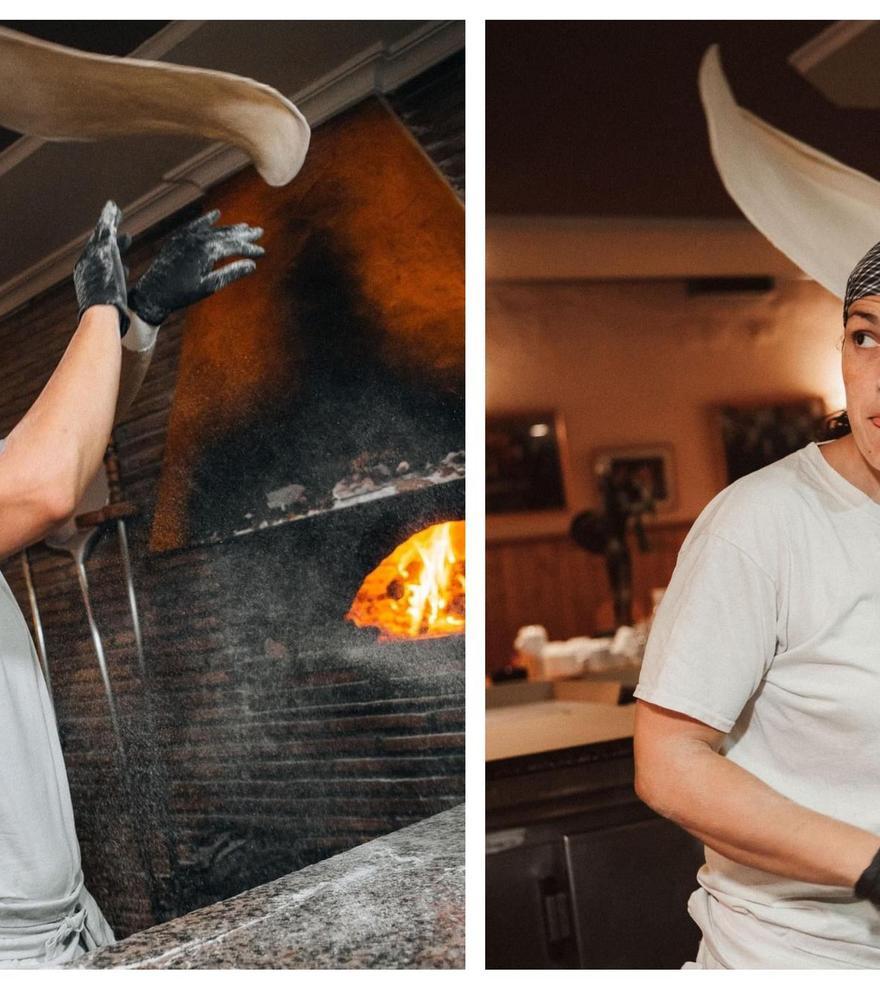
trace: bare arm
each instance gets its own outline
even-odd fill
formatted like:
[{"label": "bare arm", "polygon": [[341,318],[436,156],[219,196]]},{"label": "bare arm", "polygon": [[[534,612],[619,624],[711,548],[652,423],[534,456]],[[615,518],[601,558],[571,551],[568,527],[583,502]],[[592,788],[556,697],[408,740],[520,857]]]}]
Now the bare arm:
[{"label": "bare arm", "polygon": [[10,433],[0,457],[0,556],[5,556],[41,538],[54,525],[68,517],[102,461],[111,430],[119,383],[121,352],[118,311],[112,304],[87,308],[57,368],[28,412]]},{"label": "bare arm", "polygon": [[639,797],[663,816],[672,819],[715,851],[737,863],[808,883],[853,887],[880,847],[880,837],[862,829],[808,809],[788,799],[718,752],[725,734],[683,714],[640,701],[636,709],[635,732],[636,788]]},{"label": "bare arm", "polygon": [[[253,243],[263,232],[246,224],[213,227],[220,214],[214,210],[177,231],[168,240],[156,260],[134,287],[130,313],[127,304],[124,273],[116,231],[122,215],[112,200],[106,204],[94,232],[75,267],[74,278],[82,319],[60,364],[33,406],[8,437],[0,456],[0,558],[38,540],[71,516],[90,481],[101,464],[113,425],[124,416],[139,389],[151,361],[159,325],[169,313],[203,299],[254,270],[253,258],[263,255],[263,248]],[[239,253],[246,258],[212,271],[218,260]],[[120,319],[128,330],[120,347]]]}]

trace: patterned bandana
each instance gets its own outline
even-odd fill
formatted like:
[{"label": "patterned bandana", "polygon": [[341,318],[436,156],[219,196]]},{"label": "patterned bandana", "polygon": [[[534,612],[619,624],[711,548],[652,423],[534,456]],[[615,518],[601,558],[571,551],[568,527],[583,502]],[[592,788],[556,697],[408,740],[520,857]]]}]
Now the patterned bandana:
[{"label": "patterned bandana", "polygon": [[843,319],[845,324],[847,319],[849,307],[855,301],[868,295],[880,295],[880,242],[877,242],[857,264],[849,276],[847,282],[844,300]]}]

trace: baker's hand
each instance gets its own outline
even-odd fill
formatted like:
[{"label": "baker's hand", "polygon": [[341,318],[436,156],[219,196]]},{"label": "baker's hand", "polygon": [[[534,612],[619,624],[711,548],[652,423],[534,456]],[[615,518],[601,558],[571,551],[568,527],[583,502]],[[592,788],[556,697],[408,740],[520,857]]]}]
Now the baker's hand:
[{"label": "baker's hand", "polygon": [[205,298],[234,281],[254,271],[256,266],[253,260],[239,260],[212,272],[213,265],[220,259],[241,254],[247,259],[258,257],[265,253],[263,248],[253,242],[264,234],[261,228],[242,223],[224,227],[211,226],[220,216],[219,210],[213,210],[174,232],[164,243],[151,266],[128,292],[128,307],[151,326],[158,326],[173,312]]},{"label": "baker's hand", "polygon": [[106,203],[93,232],[75,265],[73,275],[79,309],[77,317],[81,318],[86,309],[95,305],[115,305],[119,313],[121,335],[125,334],[129,325],[129,317],[126,306],[126,275],[121,256],[130,243],[131,238],[127,235],[116,235],[122,215],[117,205],[111,200]]}]

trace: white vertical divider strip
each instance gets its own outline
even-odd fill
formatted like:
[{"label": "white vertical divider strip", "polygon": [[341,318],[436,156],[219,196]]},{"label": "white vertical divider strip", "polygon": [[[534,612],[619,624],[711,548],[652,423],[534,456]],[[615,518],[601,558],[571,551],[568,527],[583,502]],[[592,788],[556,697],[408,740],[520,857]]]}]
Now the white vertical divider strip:
[{"label": "white vertical divider strip", "polygon": [[485,21],[473,17],[467,23],[465,133],[465,152],[467,191],[466,226],[466,534],[467,600],[466,653],[466,855],[466,943],[469,968],[482,969],[485,956],[485,607],[485,163],[485,84],[484,77]]}]

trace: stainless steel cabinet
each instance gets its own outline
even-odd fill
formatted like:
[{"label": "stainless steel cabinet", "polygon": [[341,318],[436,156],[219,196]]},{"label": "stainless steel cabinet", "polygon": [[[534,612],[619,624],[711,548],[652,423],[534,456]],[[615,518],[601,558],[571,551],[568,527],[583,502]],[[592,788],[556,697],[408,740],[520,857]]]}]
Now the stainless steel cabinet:
[{"label": "stainless steel cabinet", "polygon": [[695,958],[700,933],[686,912],[687,899],[696,886],[696,873],[703,860],[702,846],[677,826],[657,816],[634,797],[632,802],[615,807],[613,814],[588,814],[490,834],[487,845],[486,894],[486,963],[488,968],[676,968]]},{"label": "stainless steel cabinet", "polygon": [[654,817],[638,822],[563,837],[579,963],[585,968],[680,968],[684,962],[695,959],[700,933],[686,911],[688,897],[696,887],[696,873],[703,861],[703,845],[665,818]]},{"label": "stainless steel cabinet", "polygon": [[490,968],[676,968],[695,958],[700,933],[687,913],[687,899],[697,885],[696,874],[703,861],[702,846],[677,826],[659,817],[637,797],[633,789],[632,739],[628,738],[488,763],[487,767],[486,965]]},{"label": "stainless steel cabinet", "polygon": [[576,968],[578,964],[576,936],[571,917],[565,849],[560,841],[525,845],[488,855],[486,874],[486,959],[488,968],[510,969]]}]

